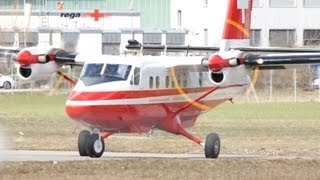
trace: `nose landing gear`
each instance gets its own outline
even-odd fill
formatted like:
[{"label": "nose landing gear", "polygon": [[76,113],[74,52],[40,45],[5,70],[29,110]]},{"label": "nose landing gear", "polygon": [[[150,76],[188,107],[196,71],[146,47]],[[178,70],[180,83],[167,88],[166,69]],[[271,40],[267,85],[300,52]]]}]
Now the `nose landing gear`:
[{"label": "nose landing gear", "polygon": [[105,149],[105,145],[104,140],[98,133],[93,133],[91,134],[88,130],[84,130],[80,132],[78,139],[78,148],[80,156],[89,156],[94,158],[98,158],[101,157]]}]

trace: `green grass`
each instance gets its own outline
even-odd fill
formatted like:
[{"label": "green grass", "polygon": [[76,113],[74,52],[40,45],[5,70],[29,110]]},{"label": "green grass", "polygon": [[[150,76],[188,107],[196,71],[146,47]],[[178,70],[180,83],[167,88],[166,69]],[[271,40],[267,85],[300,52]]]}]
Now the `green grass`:
[{"label": "green grass", "polygon": [[44,116],[63,115],[65,114],[64,109],[65,100],[67,99],[67,95],[48,96],[46,95],[23,95],[19,94],[13,95],[1,95],[0,93],[0,114],[13,115],[39,115]]},{"label": "green grass", "polygon": [[[320,156],[320,104],[315,102],[305,103],[276,103],[250,104],[246,103],[232,104],[227,102],[205,114],[201,116],[194,127],[188,129],[191,133],[203,139],[211,132],[216,132],[220,135],[222,142],[222,153],[236,153],[274,155],[290,155],[313,156]],[[2,126],[6,127],[13,147],[17,149],[38,149],[61,150],[77,150],[77,136],[82,128],[77,128],[74,134],[72,134],[77,124],[68,118],[65,113],[64,106],[67,95],[50,96],[40,95],[0,95],[0,122]],[[106,139],[107,151],[162,152],[202,152],[202,148],[196,145],[192,142],[181,136],[176,136],[160,131],[155,131],[151,137],[144,135],[114,135]]]}]

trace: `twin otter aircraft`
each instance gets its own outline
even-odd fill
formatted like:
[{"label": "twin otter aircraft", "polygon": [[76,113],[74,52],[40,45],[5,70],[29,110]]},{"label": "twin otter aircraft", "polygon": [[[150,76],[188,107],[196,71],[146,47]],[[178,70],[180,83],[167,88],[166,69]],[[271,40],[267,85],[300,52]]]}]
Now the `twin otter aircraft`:
[{"label": "twin otter aircraft", "polygon": [[[200,115],[222,103],[231,99],[238,93],[246,88],[248,72],[255,66],[269,69],[282,67],[286,64],[320,63],[320,51],[315,49],[249,48],[249,38],[252,0],[229,0],[223,35],[223,41],[219,51],[208,57],[173,57],[161,56],[157,57],[147,56],[89,56],[68,52],[61,49],[51,49],[44,54],[37,52],[37,48],[29,48],[17,50],[2,49],[2,52],[11,53],[19,64],[18,73],[21,78],[27,80],[48,76],[54,73],[58,73],[75,86],[66,103],[66,111],[69,117],[89,128],[80,132],[78,139],[78,148],[80,156],[101,157],[105,149],[104,139],[115,133],[145,133],[158,129],[178,135],[182,135],[200,145],[204,147],[205,158],[218,158],[220,149],[220,137],[215,133],[209,134],[204,141],[187,132],[185,128],[193,126]],[[79,80],[76,82],[62,74],[59,70],[62,65],[83,65],[83,69]],[[247,51],[277,51],[277,54],[252,55]],[[201,47],[187,47],[190,48],[201,49]],[[142,45],[132,45],[137,48]],[[285,55],[284,52],[292,52]]]}]

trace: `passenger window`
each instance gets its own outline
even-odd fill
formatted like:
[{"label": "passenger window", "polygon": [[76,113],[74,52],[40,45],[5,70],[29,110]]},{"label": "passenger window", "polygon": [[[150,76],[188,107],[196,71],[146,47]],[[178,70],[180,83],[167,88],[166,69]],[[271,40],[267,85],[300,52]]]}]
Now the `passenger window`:
[{"label": "passenger window", "polygon": [[177,79],[178,85],[181,86],[181,76],[179,75],[178,74]]},{"label": "passenger window", "polygon": [[170,80],[169,76],[166,76],[165,83],[166,88],[169,88]]},{"label": "passenger window", "polygon": [[188,78],[184,77],[183,82],[183,87],[187,87],[187,79]]},{"label": "passenger window", "polygon": [[156,78],[156,88],[158,89],[160,86],[160,79],[158,75]]},{"label": "passenger window", "polygon": [[203,73],[201,72],[199,72],[199,86],[202,87],[203,85]]},{"label": "passenger window", "polygon": [[149,81],[149,86],[151,90],[153,87],[153,85],[154,81],[153,83],[153,78],[154,77],[150,76]]},{"label": "passenger window", "polygon": [[139,85],[140,83],[140,68],[136,67],[134,70],[134,75],[133,82],[134,80],[134,85]]},{"label": "passenger window", "polygon": [[173,89],[175,87],[175,83],[173,79],[172,78],[171,85]]}]

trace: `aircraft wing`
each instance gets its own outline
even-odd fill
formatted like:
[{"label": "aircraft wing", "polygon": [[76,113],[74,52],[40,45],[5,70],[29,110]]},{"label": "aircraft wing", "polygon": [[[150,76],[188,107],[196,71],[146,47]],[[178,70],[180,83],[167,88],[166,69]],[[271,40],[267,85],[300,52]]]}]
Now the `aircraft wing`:
[{"label": "aircraft wing", "polygon": [[0,59],[6,60],[8,61],[16,58],[14,57],[19,53],[21,49],[20,48],[10,47],[4,47],[0,46]]},{"label": "aircraft wing", "polygon": [[[220,47],[206,46],[201,46],[181,45],[152,45],[140,44],[138,41],[134,40],[129,40],[128,42],[129,44],[125,47],[129,50],[146,50],[167,51],[169,52],[174,51],[199,51],[212,52],[216,52],[220,50]],[[266,52],[279,53],[304,53],[319,52],[320,54],[320,48],[301,48],[281,47],[249,47],[233,46],[229,49],[244,51],[243,52],[262,52],[268,53]]]},{"label": "aircraft wing", "polygon": [[77,62],[76,58],[78,54],[73,52],[68,52],[62,49],[57,48],[41,49],[41,47],[31,47],[20,49],[22,48],[6,47],[0,47],[0,59],[5,60],[8,62],[13,61],[17,63],[17,73],[20,78],[24,80],[34,80],[39,79],[50,76],[55,73],[62,75],[69,81],[73,84],[76,84],[71,79],[62,74],[60,71],[61,66],[65,65],[69,65],[73,66],[78,65],[83,65],[83,62]]},{"label": "aircraft wing", "polygon": [[11,60],[15,61],[24,66],[26,66],[39,63],[40,64],[48,63],[50,61],[55,61],[57,64],[62,65],[81,65],[84,63],[82,62],[76,62],[76,59],[77,53],[64,51],[64,50],[56,48],[52,48],[44,51],[39,49],[38,47],[19,48],[11,47],[4,47],[0,46],[0,58],[7,60],[7,61]]},{"label": "aircraft wing", "polygon": [[289,53],[285,54],[272,54],[254,55],[250,54],[245,57],[244,62],[245,65],[254,67],[259,66],[263,69],[277,69],[281,67],[284,67],[284,65],[297,64],[316,64],[320,63],[320,53]]}]

